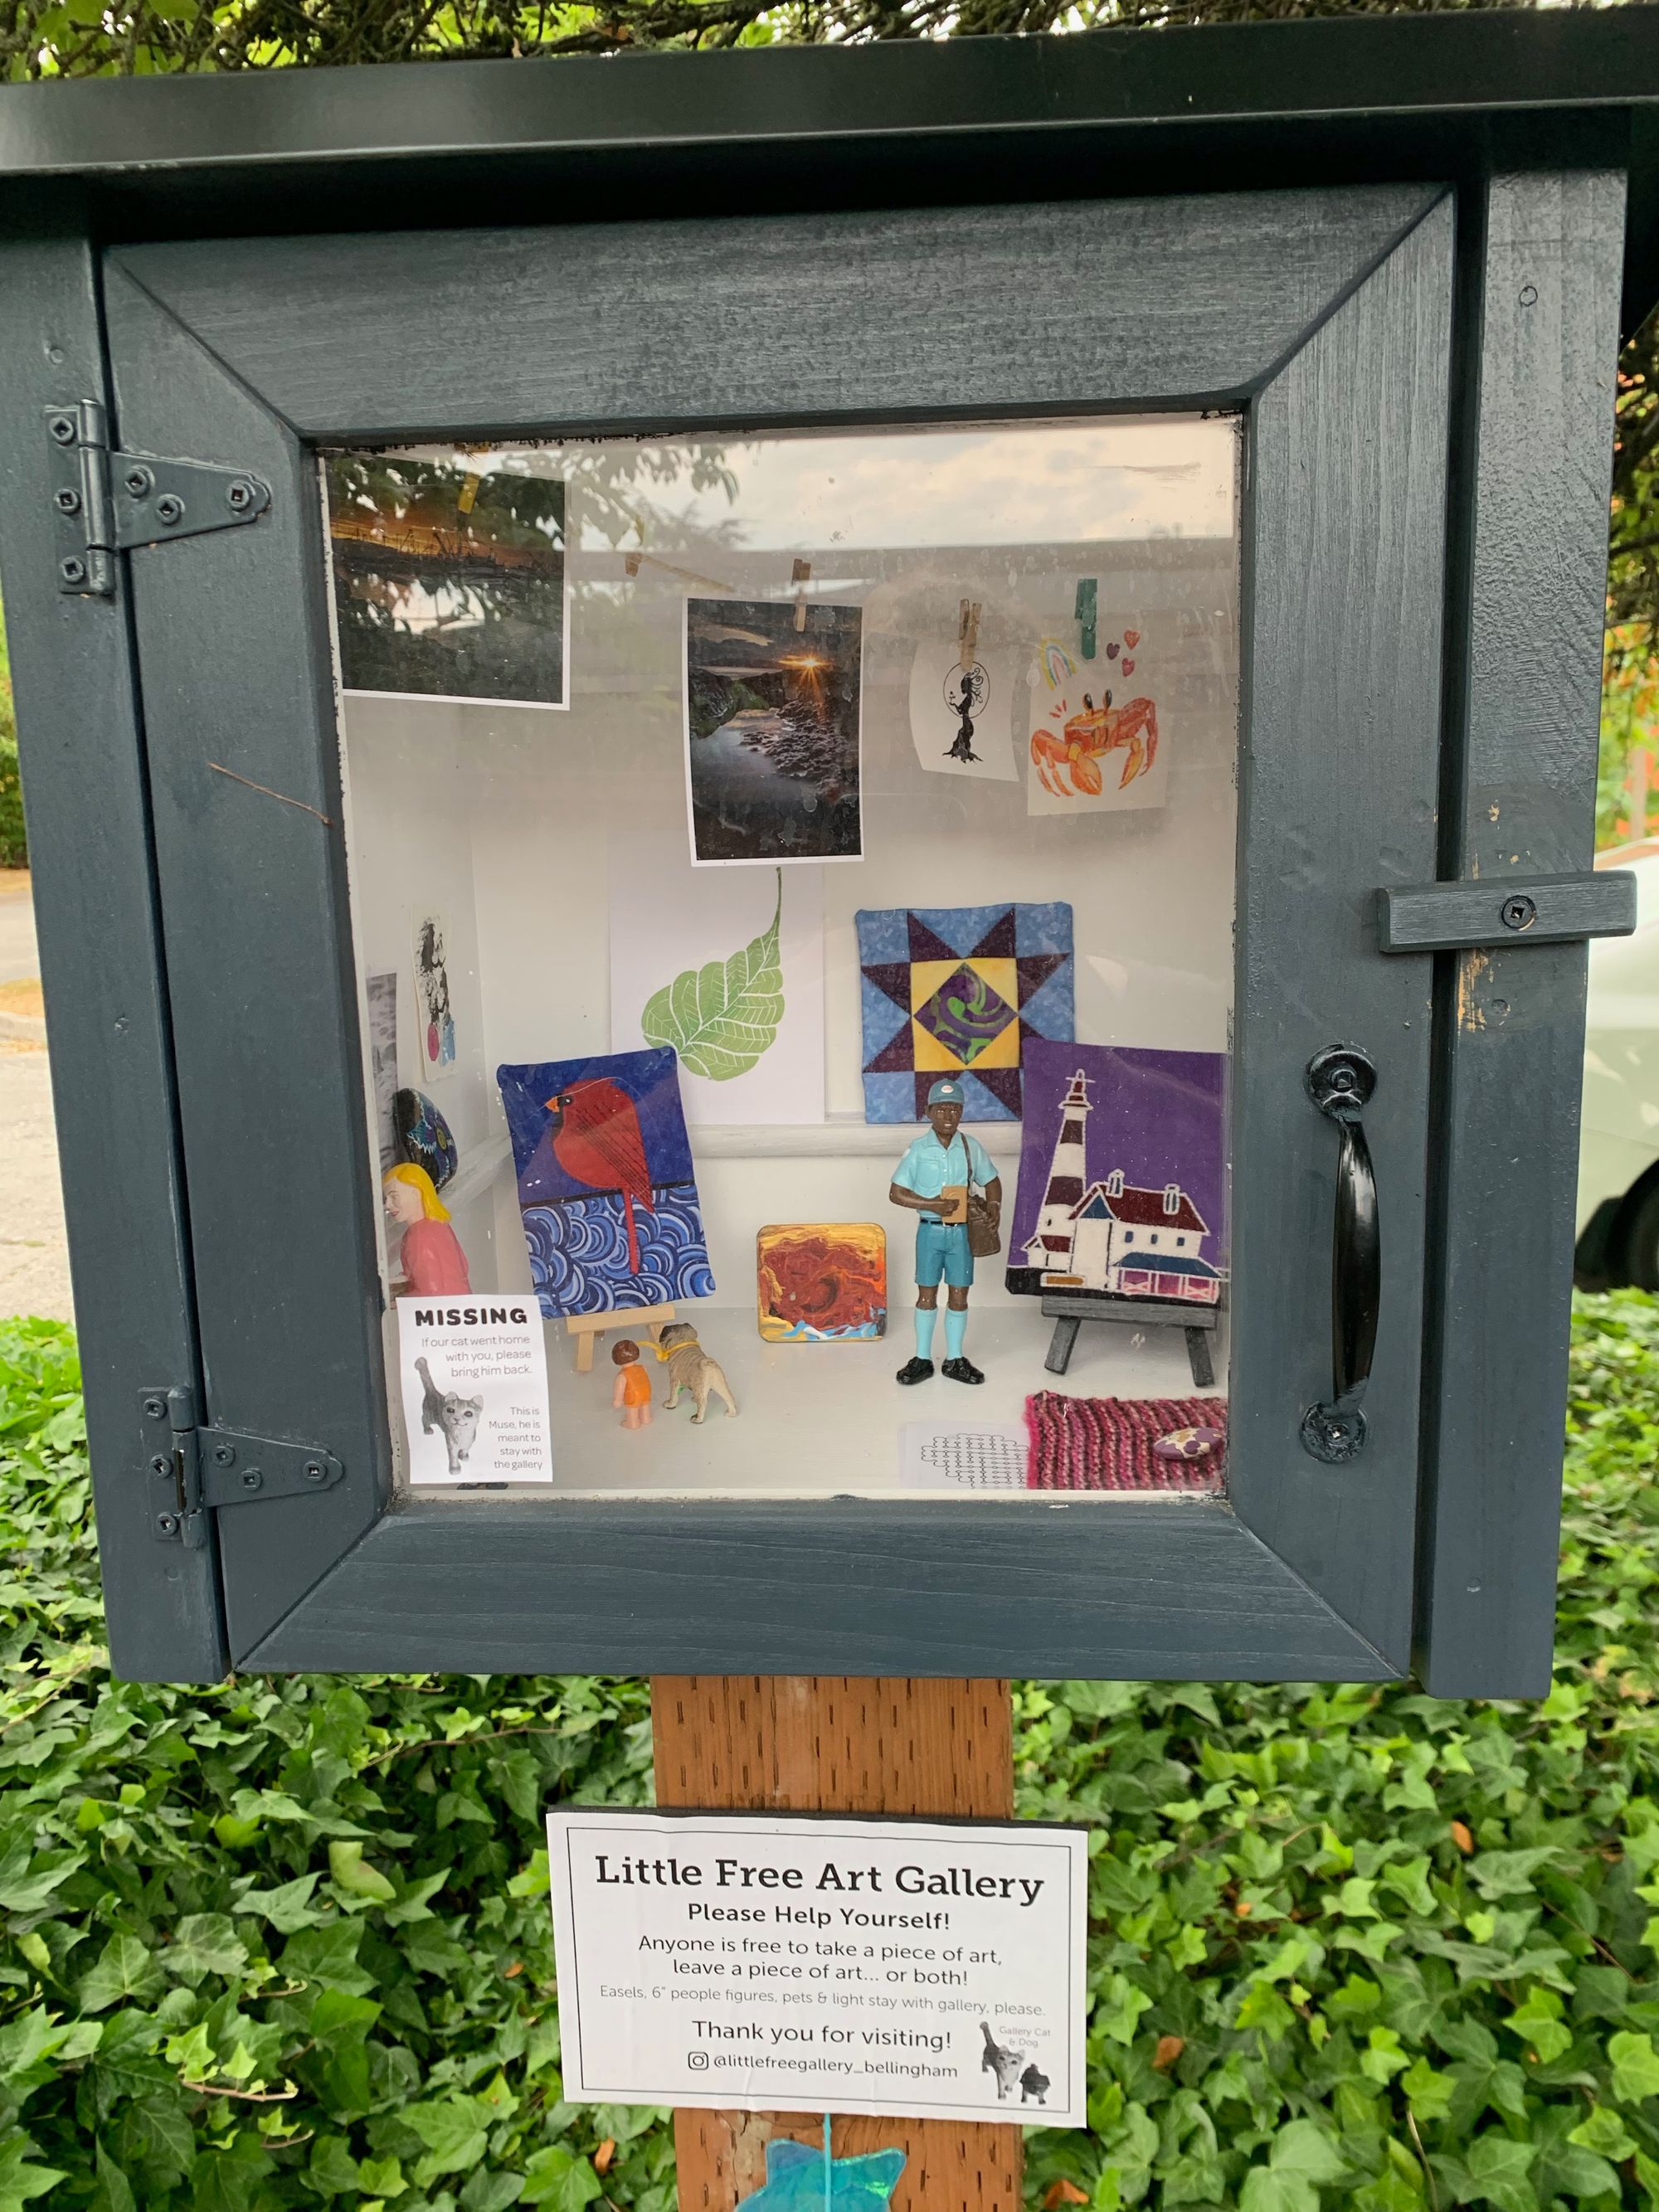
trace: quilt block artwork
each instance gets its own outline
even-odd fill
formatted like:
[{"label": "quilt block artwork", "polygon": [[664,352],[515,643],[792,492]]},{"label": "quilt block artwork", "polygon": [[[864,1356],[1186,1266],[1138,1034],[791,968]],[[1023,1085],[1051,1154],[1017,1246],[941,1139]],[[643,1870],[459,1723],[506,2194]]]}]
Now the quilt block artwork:
[{"label": "quilt block artwork", "polygon": [[856,916],[860,961],[864,1087],[866,1122],[911,1123],[925,1118],[927,1091],[944,1074],[957,1076],[963,1083],[965,1121],[1018,1120],[1022,1112],[1024,1049],[1032,1039],[1070,1040],[1074,1029],[1074,970],[1072,909],[1066,903],[1004,904],[943,909],[861,910]]},{"label": "quilt block artwork", "polygon": [[500,1066],[497,1079],[513,1146],[522,1220],[534,1287],[544,1317],[550,1318],[707,1297],[714,1290],[672,1048],[556,1062]]}]

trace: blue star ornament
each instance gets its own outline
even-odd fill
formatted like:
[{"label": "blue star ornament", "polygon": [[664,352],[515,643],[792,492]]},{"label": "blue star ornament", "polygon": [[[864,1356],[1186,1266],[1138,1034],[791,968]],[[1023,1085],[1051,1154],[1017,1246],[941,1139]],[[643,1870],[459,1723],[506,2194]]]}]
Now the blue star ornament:
[{"label": "blue star ornament", "polygon": [[887,2212],[888,2203],[905,2164],[905,2152],[894,2148],[830,2161],[829,2190],[825,2186],[825,2152],[791,2140],[773,2140],[766,2147],[767,2179],[763,2187],[739,2202],[738,2212]]}]

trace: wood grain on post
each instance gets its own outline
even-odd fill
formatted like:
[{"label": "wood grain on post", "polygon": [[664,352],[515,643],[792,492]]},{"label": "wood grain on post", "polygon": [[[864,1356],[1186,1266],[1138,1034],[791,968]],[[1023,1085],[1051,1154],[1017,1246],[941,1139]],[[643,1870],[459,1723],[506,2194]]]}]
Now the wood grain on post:
[{"label": "wood grain on post", "polygon": [[[1006,1681],[893,1678],[659,1676],[651,1680],[657,1802],[665,1808],[1010,1818],[1012,1809],[1012,1708]],[[832,2126],[833,2154],[841,2158],[892,2147],[906,2151],[906,2166],[890,2203],[899,2212],[1021,2212],[1021,2133],[1018,2125],[836,2116]],[[680,2212],[726,2212],[764,2183],[765,2143],[780,2136],[821,2147],[822,2114],[678,2110],[675,2118]]]}]

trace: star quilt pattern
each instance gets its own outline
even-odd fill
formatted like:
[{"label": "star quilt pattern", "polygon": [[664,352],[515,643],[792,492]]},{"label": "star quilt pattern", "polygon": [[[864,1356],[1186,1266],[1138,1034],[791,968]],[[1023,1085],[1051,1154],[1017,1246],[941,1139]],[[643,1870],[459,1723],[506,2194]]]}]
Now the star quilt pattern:
[{"label": "star quilt pattern", "polygon": [[1072,908],[1066,903],[1018,903],[938,909],[860,910],[856,917],[860,963],[864,1092],[866,1122],[911,1123],[925,1117],[927,1091],[943,1075],[955,1076],[964,1086],[966,1121],[1019,1120],[1022,1114],[1022,1048],[1031,1037],[1067,1042],[1073,1036],[1075,1000]]}]

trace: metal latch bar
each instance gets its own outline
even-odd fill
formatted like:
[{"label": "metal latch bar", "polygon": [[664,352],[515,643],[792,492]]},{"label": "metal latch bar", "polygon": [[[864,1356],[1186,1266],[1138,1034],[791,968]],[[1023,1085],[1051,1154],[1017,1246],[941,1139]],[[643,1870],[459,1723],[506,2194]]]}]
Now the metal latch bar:
[{"label": "metal latch bar", "polygon": [[1494,947],[1520,943],[1556,943],[1633,933],[1638,923],[1637,878],[1628,870],[1567,875],[1437,883],[1417,887],[1382,890],[1378,894],[1378,949],[1387,954]]},{"label": "metal latch bar", "polygon": [[105,410],[98,400],[84,400],[46,409],[47,439],[52,457],[51,500],[58,524],[58,578],[60,592],[109,597],[114,591],[115,553],[251,523],[270,506],[270,487],[247,471],[115,450],[109,447]]},{"label": "metal latch bar", "polygon": [[155,1540],[197,1547],[206,1541],[206,1511],[324,1492],[342,1481],[344,1470],[339,1460],[325,1449],[289,1440],[260,1438],[217,1425],[197,1427],[191,1392],[176,1389],[152,1389],[140,1393],[140,1411],[155,1499],[150,1524]]}]

